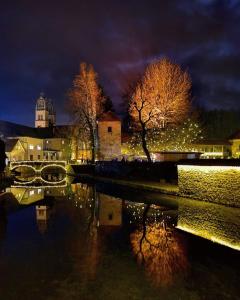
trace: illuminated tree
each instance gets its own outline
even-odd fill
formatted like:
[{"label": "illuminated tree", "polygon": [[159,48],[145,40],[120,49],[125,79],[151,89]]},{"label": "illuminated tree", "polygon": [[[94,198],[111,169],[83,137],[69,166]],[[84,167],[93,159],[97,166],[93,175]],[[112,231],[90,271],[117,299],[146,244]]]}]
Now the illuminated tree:
[{"label": "illuminated tree", "polygon": [[[193,145],[204,137],[202,135],[203,131],[200,125],[197,121],[191,119],[187,119],[186,121],[178,126],[173,127],[169,127],[164,130],[159,129],[149,130],[147,137],[147,142],[150,152],[167,151],[191,151],[196,148]],[[124,143],[122,154],[129,155],[144,155],[143,150],[141,146],[141,136],[137,131],[129,140],[128,142]]]},{"label": "illuminated tree", "polygon": [[171,62],[170,60],[164,58],[151,64],[147,67],[143,76],[136,85],[136,87],[130,101],[129,112],[132,118],[135,130],[140,132],[142,148],[147,157],[148,161],[151,161],[147,138],[149,130],[158,129],[164,129],[170,126],[175,126],[183,122],[189,113],[190,103],[190,95],[191,81],[187,72],[182,70],[180,66]]},{"label": "illuminated tree", "polygon": [[99,86],[97,82],[97,74],[94,70],[92,65],[88,65],[85,63],[80,63],[80,72],[75,78],[73,82],[73,86],[69,92],[70,107],[72,112],[74,116],[74,123],[79,125],[89,136],[89,139],[91,147],[91,159],[92,163],[94,163],[96,155],[97,135],[96,131],[97,125],[97,117],[102,113],[105,99],[102,94],[101,88]]}]

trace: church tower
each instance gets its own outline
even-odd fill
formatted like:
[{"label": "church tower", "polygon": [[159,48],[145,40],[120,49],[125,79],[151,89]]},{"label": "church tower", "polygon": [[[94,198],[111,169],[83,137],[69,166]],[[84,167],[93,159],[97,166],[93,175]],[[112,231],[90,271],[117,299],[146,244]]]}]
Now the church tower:
[{"label": "church tower", "polygon": [[56,117],[52,102],[52,101],[46,98],[43,93],[41,93],[39,98],[37,99],[35,113],[35,127],[46,127],[55,126],[56,124]]}]

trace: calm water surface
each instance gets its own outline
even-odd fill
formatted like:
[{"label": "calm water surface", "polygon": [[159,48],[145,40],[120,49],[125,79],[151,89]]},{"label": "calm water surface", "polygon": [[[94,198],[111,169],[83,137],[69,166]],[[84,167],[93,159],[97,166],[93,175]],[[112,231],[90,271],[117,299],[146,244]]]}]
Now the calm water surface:
[{"label": "calm water surface", "polygon": [[182,201],[170,202],[158,199],[158,195],[127,190],[108,185],[79,183],[58,186],[44,187],[40,185],[36,187],[13,186],[7,189],[5,194],[0,197],[0,300],[43,299],[47,300],[98,299],[216,299],[240,299],[240,291],[239,287],[240,269],[239,251],[232,249],[239,247],[240,242],[239,209],[233,209],[207,203]]}]

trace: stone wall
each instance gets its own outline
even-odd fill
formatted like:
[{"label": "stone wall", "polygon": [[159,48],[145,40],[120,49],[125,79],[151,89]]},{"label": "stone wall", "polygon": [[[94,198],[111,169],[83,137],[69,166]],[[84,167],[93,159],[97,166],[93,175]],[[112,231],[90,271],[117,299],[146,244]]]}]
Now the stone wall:
[{"label": "stone wall", "polygon": [[224,166],[208,166],[186,165],[178,165],[178,179],[179,191],[180,195],[185,196],[189,196],[200,200],[212,202],[236,207],[240,207],[240,167]]}]

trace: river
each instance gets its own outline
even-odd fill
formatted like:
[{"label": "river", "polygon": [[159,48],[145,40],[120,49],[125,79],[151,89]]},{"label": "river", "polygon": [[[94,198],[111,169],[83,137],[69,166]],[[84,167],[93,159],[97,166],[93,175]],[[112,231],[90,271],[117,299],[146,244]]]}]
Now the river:
[{"label": "river", "polygon": [[0,197],[0,300],[43,299],[47,300],[100,299],[108,300],[127,299],[212,299],[239,299],[240,258],[239,254],[240,238],[240,210],[213,204],[181,199],[170,202],[158,198],[157,194],[122,188],[115,185],[97,183],[77,182],[72,179],[65,182],[53,180],[53,185],[26,186],[19,181],[6,189]]}]

